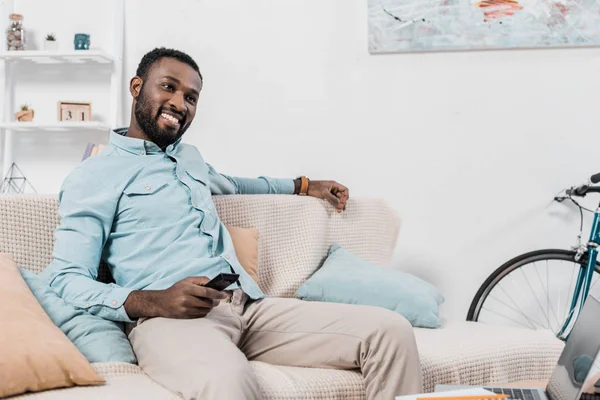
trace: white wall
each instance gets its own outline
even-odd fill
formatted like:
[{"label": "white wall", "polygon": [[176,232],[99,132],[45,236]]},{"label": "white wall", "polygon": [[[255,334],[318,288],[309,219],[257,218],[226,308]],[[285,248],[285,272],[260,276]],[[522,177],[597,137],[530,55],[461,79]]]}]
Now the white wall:
[{"label": "white wall", "polygon": [[[394,265],[416,274],[441,287],[448,300],[443,311],[448,318],[464,318],[470,300],[483,279],[505,260],[521,252],[542,247],[571,246],[577,230],[578,214],[564,205],[548,205],[554,194],[567,185],[579,183],[600,169],[597,152],[599,137],[600,49],[501,51],[370,56],[367,52],[367,1],[261,0],[178,1],[167,4],[154,0],[127,0],[126,9],[125,77],[131,78],[142,55],[156,45],[176,47],[193,55],[206,78],[196,119],[184,140],[198,146],[208,161],[224,173],[243,176],[266,175],[284,177],[306,174],[315,179],[334,179],[349,186],[354,197],[384,197],[404,218]],[[47,191],[57,191],[61,180],[44,169],[43,157],[27,166],[41,184],[45,173]]]}]

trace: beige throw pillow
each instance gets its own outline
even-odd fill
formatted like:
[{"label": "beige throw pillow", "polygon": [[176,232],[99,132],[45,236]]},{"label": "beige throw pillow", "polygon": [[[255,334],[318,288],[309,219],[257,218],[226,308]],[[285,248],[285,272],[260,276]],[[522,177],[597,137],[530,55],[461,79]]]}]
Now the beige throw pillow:
[{"label": "beige throw pillow", "polygon": [[104,379],[95,371],[87,360],[46,314],[23,279],[15,263],[10,255],[0,252],[0,398],[23,393],[79,385],[95,385],[105,383]]},{"label": "beige throw pillow", "polygon": [[236,255],[240,263],[247,273],[251,276],[254,281],[258,284],[258,249],[259,231],[255,228],[243,228],[228,226],[226,226],[232,239]]}]

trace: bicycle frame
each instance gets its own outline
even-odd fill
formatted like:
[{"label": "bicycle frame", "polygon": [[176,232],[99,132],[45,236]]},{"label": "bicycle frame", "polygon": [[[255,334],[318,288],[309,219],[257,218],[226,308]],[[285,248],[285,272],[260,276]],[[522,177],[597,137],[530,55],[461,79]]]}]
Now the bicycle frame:
[{"label": "bicycle frame", "polygon": [[557,336],[566,340],[570,331],[569,327],[579,314],[584,304],[589,292],[593,275],[595,268],[598,255],[598,247],[600,244],[600,204],[595,211],[589,239],[585,249],[588,256],[587,262],[585,268],[580,268],[577,279],[570,309],[569,314],[563,326]]}]

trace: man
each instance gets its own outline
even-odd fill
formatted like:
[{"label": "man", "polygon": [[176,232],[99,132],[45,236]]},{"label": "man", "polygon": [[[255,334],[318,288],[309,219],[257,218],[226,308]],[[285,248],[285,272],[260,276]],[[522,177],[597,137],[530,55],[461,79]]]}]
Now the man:
[{"label": "man", "polygon": [[[260,391],[248,360],[294,366],[351,369],[360,368],[364,376],[368,398],[390,400],[396,395],[421,392],[420,365],[412,329],[408,321],[395,313],[381,308],[326,303],[304,302],[294,299],[267,298],[238,262],[230,236],[220,221],[211,198],[211,194],[296,193],[302,191],[311,196],[328,200],[342,213],[348,200],[348,188],[333,181],[309,181],[305,179],[235,178],[219,174],[205,162],[195,147],[181,143],[181,137],[193,121],[203,81],[197,65],[186,53],[160,47],[144,56],[129,87],[133,100],[130,128],[111,132],[110,144],[104,152],[84,162],[69,175],[61,188],[59,210],[61,225],[57,228],[53,262],[44,272],[51,285],[65,300],[107,319],[135,323],[129,337],[141,367],[156,381],[187,399],[260,399]],[[202,286],[219,273],[232,271],[240,275],[238,283],[221,292]],[[116,282],[109,285],[96,281],[100,260],[106,261]]]}]

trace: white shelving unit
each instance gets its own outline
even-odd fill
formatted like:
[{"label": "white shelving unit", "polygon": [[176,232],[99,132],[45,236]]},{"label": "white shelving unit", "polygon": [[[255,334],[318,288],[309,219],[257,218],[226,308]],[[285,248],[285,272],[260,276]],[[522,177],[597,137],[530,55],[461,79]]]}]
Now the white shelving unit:
[{"label": "white shelving unit", "polygon": [[[121,100],[123,61],[124,23],[124,0],[111,0],[113,8],[113,24],[107,24],[107,29],[111,29],[113,44],[110,54],[102,50],[45,51],[41,50],[21,51],[5,51],[5,35],[10,14],[19,10],[14,7],[17,0],[0,0],[0,33],[1,37],[0,60],[4,65],[4,78],[0,84],[0,89],[3,94],[3,106],[0,110],[0,148],[3,154],[3,166],[0,178],[1,183],[15,160],[13,156],[13,141],[14,135],[24,132],[78,132],[84,130],[104,131],[107,135],[110,130],[120,126],[122,104]],[[99,65],[111,65],[110,82],[106,84],[110,84],[109,107],[109,115],[105,122],[96,121],[84,122],[35,121],[29,122],[14,122],[16,107],[14,96],[16,82],[12,73],[23,64],[28,64],[45,68],[48,64],[63,65],[77,65],[82,68],[93,68]]]},{"label": "white shelving unit", "polygon": [[41,123],[36,121],[30,122],[4,122],[0,123],[0,129],[9,130],[13,132],[25,132],[38,131],[42,132],[55,131],[63,131],[87,129],[106,131],[110,131],[111,127],[104,123],[98,121],[82,122],[73,122],[69,121]]},{"label": "white shelving unit", "polygon": [[46,51],[38,50],[36,51],[4,51],[0,52],[0,59],[7,61],[32,62],[38,64],[108,64],[113,62],[113,57],[101,50],[74,51],[68,52]]}]

